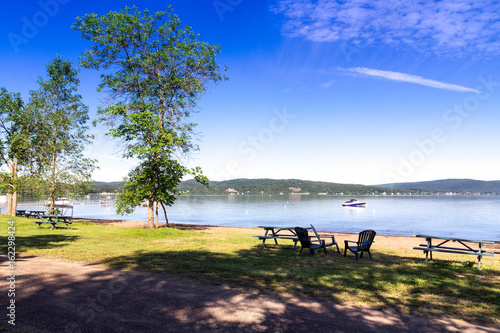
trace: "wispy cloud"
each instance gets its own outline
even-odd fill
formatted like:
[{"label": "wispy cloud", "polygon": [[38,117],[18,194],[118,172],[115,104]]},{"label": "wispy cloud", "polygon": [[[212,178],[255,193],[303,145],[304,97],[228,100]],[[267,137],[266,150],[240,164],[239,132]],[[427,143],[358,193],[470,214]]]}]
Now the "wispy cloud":
[{"label": "wispy cloud", "polygon": [[331,80],[331,81],[326,82],[320,85],[323,88],[328,88],[334,84],[335,82],[335,80]]},{"label": "wispy cloud", "polygon": [[314,41],[344,41],[367,44],[380,43],[395,46],[402,46],[442,54],[461,55],[471,53],[500,54],[500,2],[496,0],[473,1],[467,0],[449,0],[445,1],[425,0],[378,0],[346,0],[342,1],[332,0],[277,0],[277,4],[271,8],[276,13],[283,15],[284,19],[282,31],[285,35],[305,38]]},{"label": "wispy cloud", "polygon": [[377,77],[395,81],[405,82],[410,83],[417,84],[434,88],[441,89],[456,91],[461,92],[479,92],[478,90],[454,84],[447,83],[425,78],[419,76],[397,72],[379,70],[362,67],[357,67],[353,68],[337,68],[340,70],[347,72],[357,73],[363,75]]}]

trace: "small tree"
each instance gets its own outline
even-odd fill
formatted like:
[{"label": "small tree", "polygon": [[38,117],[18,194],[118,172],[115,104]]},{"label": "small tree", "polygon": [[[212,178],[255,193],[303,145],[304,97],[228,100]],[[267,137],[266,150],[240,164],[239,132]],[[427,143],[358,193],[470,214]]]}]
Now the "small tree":
[{"label": "small tree", "polygon": [[180,159],[198,147],[191,142],[195,124],[187,121],[197,102],[209,83],[216,83],[226,78],[215,61],[220,48],[200,41],[189,27],[181,28],[179,20],[170,7],[168,12],[158,12],[152,15],[147,10],[140,12],[135,8],[126,8],[119,12],[111,12],[106,15],[87,14],[82,18],[78,18],[73,28],[80,31],[83,38],[93,42],[91,49],[84,54],[80,64],[86,68],[106,70],[98,89],[107,91],[113,104],[99,111],[102,121],[110,126],[109,134],[124,141],[124,158],[137,157],[141,162],[125,179],[125,191],[117,198],[117,212],[130,214],[140,203],[147,202],[149,227],[154,227],[154,203],[162,205],[167,220],[165,205],[172,205],[178,192],[177,187],[183,177],[189,174],[205,185],[208,181],[202,174],[200,168],[188,168],[182,165]]},{"label": "small tree", "polygon": [[21,130],[20,121],[24,120],[20,115],[24,108],[24,104],[19,93],[9,93],[3,86],[0,90],[0,164],[8,169],[0,171],[0,181],[7,186],[7,215],[16,216],[17,202],[17,193],[19,185],[18,169],[19,159],[26,155],[23,154],[25,147],[24,133]]},{"label": "small tree", "polygon": [[33,134],[29,138],[29,151],[34,160],[30,167],[30,173],[36,180],[38,184],[38,193],[49,196],[49,213],[54,214],[54,204],[56,197],[70,193],[78,193],[87,188],[90,183],[90,178],[95,166],[96,161],[83,157],[84,145],[90,143],[92,136],[87,133],[88,107],[82,103],[81,96],[77,93],[79,82],[78,73],[72,66],[71,62],[58,56],[47,67],[47,79],[38,78],[39,89],[35,91],[30,91],[30,98],[24,113],[26,130]]}]

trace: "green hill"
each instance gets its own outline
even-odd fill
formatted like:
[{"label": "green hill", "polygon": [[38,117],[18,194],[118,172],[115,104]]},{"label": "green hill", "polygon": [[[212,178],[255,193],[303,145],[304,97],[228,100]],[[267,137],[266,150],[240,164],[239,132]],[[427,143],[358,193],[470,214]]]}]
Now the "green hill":
[{"label": "green hill", "polygon": [[[309,193],[316,196],[319,193],[352,195],[377,194],[381,194],[385,192],[389,194],[398,192],[402,194],[435,194],[443,192],[468,193],[500,193],[500,181],[482,181],[470,179],[452,179],[418,182],[395,183],[370,186],[355,184],[348,184],[292,179],[235,179],[224,181],[210,181],[210,187],[207,188],[192,180],[185,181],[180,184],[179,189],[186,194],[200,194],[221,195],[230,193],[247,194],[288,194],[293,193],[302,194]],[[121,192],[123,188],[122,182],[95,182],[91,187],[91,192],[95,193],[102,192]]]},{"label": "green hill", "polygon": [[234,179],[225,181],[210,181],[210,187],[207,188],[197,183],[193,180],[182,182],[179,188],[183,192],[191,194],[226,194],[230,193],[251,194],[288,194],[293,193],[302,194],[309,193],[315,195],[319,193],[355,195],[370,194],[380,194],[384,192],[391,192],[390,189],[374,186],[369,186],[354,184],[344,184],[294,179],[284,179],[280,180],[270,179]]},{"label": "green hill", "polygon": [[110,182],[94,181],[90,186],[90,193],[100,193],[105,192],[109,193],[114,192],[120,192],[124,189],[123,184],[121,181]]},{"label": "green hill", "polygon": [[456,192],[467,193],[467,192],[476,193],[500,193],[500,181],[484,181],[469,179],[444,179],[446,180],[441,180],[417,182],[396,183],[377,185],[380,186],[395,189],[411,189],[427,191]]}]

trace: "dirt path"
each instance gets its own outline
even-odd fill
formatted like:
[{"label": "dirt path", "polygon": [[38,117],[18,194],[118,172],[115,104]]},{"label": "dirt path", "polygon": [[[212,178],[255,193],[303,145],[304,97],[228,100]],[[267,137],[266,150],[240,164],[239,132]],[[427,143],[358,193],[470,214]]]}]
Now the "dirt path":
[{"label": "dirt path", "polygon": [[[100,265],[92,265],[46,258],[21,256],[17,258],[15,332],[182,332],[188,330],[192,332],[307,332],[311,331],[336,332],[499,332],[500,326],[476,326],[460,320],[444,318],[426,318],[417,314],[411,315],[338,305],[332,302],[305,298],[285,297],[206,283],[170,274],[157,274],[112,270]],[[8,287],[3,279],[0,290],[2,304],[7,304],[6,296]],[[9,271],[3,255],[0,270]],[[11,327],[4,318],[0,327]]]},{"label": "dirt path", "polygon": [[[375,332],[500,332],[500,326],[477,326],[458,319],[424,317],[417,313],[410,315],[389,311],[383,311],[339,305],[334,302],[302,297],[288,297],[203,282],[176,275],[114,270],[104,266],[38,257],[17,256],[16,261],[16,319],[14,327],[8,324],[7,311],[4,306],[0,328],[8,328],[7,332],[182,332]],[[406,237],[377,236],[379,246],[408,248],[408,242],[417,240]],[[3,277],[0,283],[1,304],[7,305],[8,281]],[[6,256],[2,255],[0,259],[0,270],[6,275],[8,271]],[[219,232],[223,227],[205,227],[202,232]],[[338,234],[339,240],[354,236],[346,234]],[[134,226],[134,223],[122,223],[121,227]],[[246,232],[245,228],[235,228],[235,232]]]}]

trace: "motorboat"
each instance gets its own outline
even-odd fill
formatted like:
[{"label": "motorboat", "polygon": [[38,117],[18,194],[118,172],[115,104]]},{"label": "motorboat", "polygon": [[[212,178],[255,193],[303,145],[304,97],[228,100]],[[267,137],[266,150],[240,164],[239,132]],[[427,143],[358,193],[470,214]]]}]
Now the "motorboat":
[{"label": "motorboat", "polygon": [[68,198],[57,198],[54,202],[54,206],[57,208],[73,208],[74,205],[72,201]]},{"label": "motorboat", "polygon": [[[59,197],[61,198],[56,198],[54,202],[54,208],[60,211],[59,212],[59,213],[55,215],[69,215],[71,212],[71,216],[73,216],[73,210],[74,204],[72,200],[68,198],[67,198]],[[47,206],[50,206],[50,200],[47,200],[46,203]]]},{"label": "motorboat", "polygon": [[350,199],[342,204],[342,206],[353,207],[364,207],[366,204],[366,202],[361,202],[355,199]]}]

